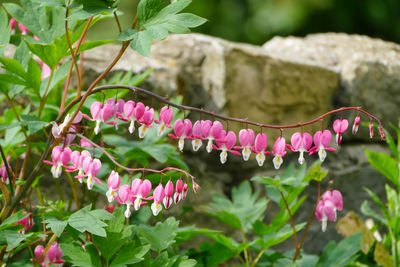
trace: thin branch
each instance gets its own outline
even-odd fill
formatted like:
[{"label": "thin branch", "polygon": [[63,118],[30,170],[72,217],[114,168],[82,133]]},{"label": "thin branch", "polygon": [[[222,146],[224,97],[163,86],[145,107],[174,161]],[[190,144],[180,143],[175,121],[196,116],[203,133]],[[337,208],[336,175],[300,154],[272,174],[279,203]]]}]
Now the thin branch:
[{"label": "thin branch", "polygon": [[288,204],[284,196],[282,191],[278,189],[283,200],[287,210],[290,217],[291,225],[293,229],[294,233],[294,237],[295,245],[296,251],[298,247],[298,243],[297,232],[295,226],[295,224],[293,216],[291,212]]},{"label": "thin branch", "polygon": [[122,30],[120,22],[118,16],[116,12],[113,13],[113,14],[118,27],[119,32],[122,32]]},{"label": "thin branch", "polygon": [[[133,86],[123,85],[105,85],[94,88],[88,95],[101,91],[111,89],[124,89],[129,90],[133,92],[139,92],[143,94],[147,95],[164,103],[170,106],[177,108],[181,110],[185,110],[192,111],[207,115],[226,121],[232,121],[240,123],[247,125],[252,125],[263,128],[279,129],[280,130],[286,128],[300,128],[304,126],[309,125],[316,123],[320,121],[326,117],[335,113],[339,113],[348,110],[355,110],[362,113],[375,120],[376,120],[380,126],[381,122],[378,118],[367,112],[360,107],[344,107],[330,111],[310,121],[295,124],[285,125],[273,125],[260,123],[251,121],[244,119],[235,118],[214,113],[206,110],[174,103],[163,97],[159,95],[145,89]],[[80,98],[70,103],[71,107],[80,101]],[[63,117],[66,113],[66,112],[62,114]],[[87,95],[88,93],[84,94]]]},{"label": "thin branch", "polygon": [[3,162],[5,166],[8,177],[9,182],[10,186],[11,197],[13,194],[13,183],[11,179],[11,173],[12,175],[9,164],[3,150],[1,144],[0,147],[1,156],[3,160]]}]

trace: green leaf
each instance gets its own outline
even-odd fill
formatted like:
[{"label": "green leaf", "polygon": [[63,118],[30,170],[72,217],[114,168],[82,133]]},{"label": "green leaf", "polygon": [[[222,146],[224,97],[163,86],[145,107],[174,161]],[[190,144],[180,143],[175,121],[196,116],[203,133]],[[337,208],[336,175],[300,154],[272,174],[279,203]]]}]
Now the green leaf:
[{"label": "green leaf", "polygon": [[179,222],[175,220],[176,219],[172,217],[170,217],[163,222],[159,222],[153,227],[146,225],[142,225],[138,226],[136,230],[141,238],[143,238],[147,243],[151,244],[151,249],[159,252],[167,248],[175,242],[174,237],[175,239],[177,229],[178,229]]},{"label": "green leaf", "polygon": [[65,258],[75,266],[87,267],[92,266],[102,266],[100,258],[98,254],[97,250],[93,244],[89,243],[85,243],[85,251],[82,247],[77,241],[72,243],[61,243],[60,246]]},{"label": "green leaf", "polygon": [[158,0],[143,0],[139,2],[137,9],[138,20],[139,24],[143,24],[150,19],[157,15],[157,14],[163,7],[163,2]]},{"label": "green leaf", "polygon": [[95,235],[100,235],[98,236],[106,237],[106,232],[104,228],[107,224],[103,222],[94,215],[98,215],[97,214],[93,214],[87,210],[86,209],[82,209],[72,214],[68,220],[68,224],[75,229],[82,233],[86,231]]},{"label": "green leaf", "polygon": [[132,242],[127,245],[121,249],[121,250],[115,258],[110,265],[110,267],[119,267],[126,266],[129,264],[134,264],[140,262],[144,260],[143,256],[149,251],[151,246],[150,244],[142,246],[136,247],[135,243],[133,242]]},{"label": "green leaf", "polygon": [[361,249],[362,233],[358,233],[353,235],[352,235],[345,239],[341,241],[336,245],[334,241],[332,241],[325,247],[319,260],[316,267],[329,266],[333,266],[338,267],[345,266],[358,258],[358,253]]},{"label": "green leaf", "polygon": [[0,80],[2,83],[6,83],[20,85],[26,85],[26,83],[25,81],[21,79],[17,76],[11,74],[5,73],[0,73]]},{"label": "green leaf", "polygon": [[43,128],[47,125],[47,123],[40,120],[38,117],[30,115],[23,115],[25,114],[21,115],[22,123],[22,124],[27,126],[29,131],[31,134],[35,133]]},{"label": "green leaf", "polygon": [[309,175],[309,180],[313,179],[317,181],[321,181],[328,175],[328,171],[323,171],[321,168],[321,162],[315,162],[310,168],[307,174],[308,177]]},{"label": "green leaf", "polygon": [[179,23],[185,26],[190,28],[195,27],[197,27],[205,23],[207,20],[196,15],[189,13],[180,13],[182,14],[178,14],[175,16],[175,20]]},{"label": "green leaf", "polygon": [[67,221],[62,221],[55,218],[49,218],[44,221],[43,222],[47,224],[46,228],[50,228],[53,233],[58,237],[60,237],[68,223]]},{"label": "green leaf", "polygon": [[3,66],[2,67],[7,71],[19,76],[19,77],[24,78],[26,77],[26,73],[24,67],[15,59],[0,57],[0,62]]},{"label": "green leaf", "polygon": [[365,152],[368,158],[370,164],[377,170],[381,173],[390,181],[395,185],[400,188],[399,177],[399,170],[398,165],[395,159],[393,159],[390,155],[382,153],[374,152],[366,149]]},{"label": "green leaf", "polygon": [[213,201],[210,205],[205,207],[205,211],[223,222],[228,224],[238,229],[242,229],[246,231],[250,230],[254,222],[262,217],[266,209],[268,201],[264,198],[258,198],[258,191],[253,193],[249,182],[247,181],[242,183],[239,187],[232,190],[232,201],[222,196],[213,196]]},{"label": "green leaf", "polygon": [[9,24],[8,17],[6,13],[3,9],[0,9],[0,33],[1,31],[0,40],[0,56],[2,56],[4,52],[5,47],[9,44],[11,29]]},{"label": "green leaf", "polygon": [[151,26],[147,27],[147,30],[151,36],[155,39],[160,40],[162,40],[166,38],[168,34],[168,30],[165,26],[161,25],[153,25],[155,26]]},{"label": "green leaf", "polygon": [[144,56],[149,56],[150,54],[150,48],[152,40],[152,36],[149,33],[149,32],[145,30],[146,31],[140,31],[133,34],[133,38],[130,44],[131,48]]},{"label": "green leaf", "polygon": [[30,58],[28,65],[28,70],[26,74],[26,80],[28,85],[36,91],[38,92],[40,91],[41,79],[42,72],[39,66],[33,58]]},{"label": "green leaf", "polygon": [[123,31],[119,34],[119,35],[117,40],[124,41],[133,40],[131,39],[135,38],[138,32],[137,30],[132,29],[128,29]]},{"label": "green leaf", "polygon": [[0,226],[0,230],[3,230],[9,227],[14,225],[17,222],[29,216],[30,215],[29,213],[23,214],[23,210],[21,210],[16,213],[5,219]]}]

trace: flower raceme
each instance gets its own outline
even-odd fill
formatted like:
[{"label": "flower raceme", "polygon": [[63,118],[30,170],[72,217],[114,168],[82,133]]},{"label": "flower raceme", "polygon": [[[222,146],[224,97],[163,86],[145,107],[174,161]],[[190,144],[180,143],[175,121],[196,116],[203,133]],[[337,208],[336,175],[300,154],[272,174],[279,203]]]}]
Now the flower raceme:
[{"label": "flower raceme", "polygon": [[322,222],[322,231],[324,232],[326,231],[327,223],[328,220],[332,221],[336,221],[337,216],[336,212],[337,210],[341,211],[343,208],[343,199],[341,194],[340,191],[336,190],[328,190],[323,194],[322,198],[318,203],[316,208],[315,215],[318,221]]}]

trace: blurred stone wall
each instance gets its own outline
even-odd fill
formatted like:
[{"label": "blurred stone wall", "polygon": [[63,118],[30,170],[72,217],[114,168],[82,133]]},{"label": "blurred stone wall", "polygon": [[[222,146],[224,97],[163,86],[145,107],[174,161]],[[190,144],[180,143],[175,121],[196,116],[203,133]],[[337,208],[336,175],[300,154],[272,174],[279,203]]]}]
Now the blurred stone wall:
[{"label": "blurred stone wall", "polygon": [[[141,72],[153,67],[154,72],[141,86],[162,95],[173,96],[179,94],[184,95],[184,104],[198,107],[231,116],[269,124],[288,124],[308,121],[334,108],[345,106],[359,106],[382,119],[387,128],[390,122],[396,125],[400,114],[400,45],[364,36],[329,33],[310,35],[304,38],[290,37],[285,38],[277,37],[262,46],[234,43],[200,34],[172,35],[165,40],[153,43],[151,57],[146,58],[129,49],[113,70]],[[337,152],[329,153],[325,165],[330,171],[329,180],[333,180],[333,187],[343,191],[345,206],[339,217],[351,210],[358,212],[361,204],[368,196],[361,188],[366,185],[383,198],[386,179],[369,166],[363,150],[367,148],[377,151],[388,151],[378,137],[370,140],[366,127],[362,127],[357,135],[345,134],[343,144]],[[212,194],[229,194],[231,187],[255,175],[273,175],[277,173],[273,168],[272,158],[268,156],[263,168],[258,167],[253,158],[245,164],[240,157],[230,156],[226,165],[220,165],[218,153],[192,152],[187,145],[184,156],[203,189],[196,196],[190,195],[188,202],[196,208],[210,201]],[[104,69],[118,51],[118,46],[109,45],[85,53],[86,70],[85,75],[87,82]],[[322,234],[318,222],[313,222],[308,239],[314,241],[306,243],[306,252],[318,252],[331,239],[340,239],[333,225],[329,225],[326,233]],[[316,185],[312,183],[306,192],[309,196],[305,203],[306,207],[295,216],[298,222],[308,219],[316,198]],[[195,223],[199,226],[218,227],[218,223],[208,217],[202,216],[195,215],[185,218],[184,223]],[[269,136],[269,149],[280,131],[274,130],[263,131]],[[284,160],[283,169],[290,161],[297,162],[297,155],[289,154]],[[322,127],[319,123],[312,126],[304,127],[304,131],[314,132]],[[342,115],[352,122],[357,112],[349,112]],[[229,129],[238,130],[245,126],[231,123]],[[329,127],[338,115],[323,122]],[[289,141],[292,131],[286,130],[282,133]],[[190,114],[191,118],[199,120],[199,114]],[[328,178],[321,188],[327,188]],[[308,162],[318,159],[313,157]]]}]

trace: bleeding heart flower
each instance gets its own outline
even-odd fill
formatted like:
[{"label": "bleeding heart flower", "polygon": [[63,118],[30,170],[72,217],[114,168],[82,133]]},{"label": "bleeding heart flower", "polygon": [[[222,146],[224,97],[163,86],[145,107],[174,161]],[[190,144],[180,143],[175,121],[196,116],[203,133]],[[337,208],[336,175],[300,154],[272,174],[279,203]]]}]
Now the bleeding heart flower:
[{"label": "bleeding heart flower", "polygon": [[352,129],[352,133],[355,134],[357,133],[360,122],[361,121],[360,116],[356,116],[354,120],[354,123]]},{"label": "bleeding heart flower", "polygon": [[134,208],[135,210],[139,210],[139,209],[142,204],[142,199],[146,199],[146,197],[150,192],[152,188],[152,186],[151,182],[147,179],[144,179],[138,188],[138,192],[136,193],[133,189],[132,191],[135,195],[136,198],[134,202]]},{"label": "bleeding heart flower", "polygon": [[131,214],[130,207],[132,205],[132,201],[131,196],[132,195],[131,188],[129,185],[123,185],[119,188],[118,193],[119,198],[117,197],[114,198],[121,204],[126,204],[126,210],[124,213],[125,217],[128,218],[129,218]]},{"label": "bleeding heart flower", "polygon": [[299,164],[303,164],[305,161],[304,156],[304,152],[308,152],[312,145],[313,140],[311,135],[308,133],[303,133],[297,132],[292,135],[291,140],[291,146],[289,145],[286,146],[292,151],[295,152],[300,152],[300,154],[298,160]]},{"label": "bleeding heart flower", "polygon": [[250,129],[241,129],[239,133],[239,142],[241,146],[242,150],[243,159],[246,161],[248,160],[251,154],[251,152],[253,144],[255,138],[254,131]]},{"label": "bleeding heart flower", "polygon": [[179,119],[175,121],[174,126],[174,131],[175,135],[171,134],[168,136],[174,139],[179,139],[178,143],[178,147],[179,151],[183,151],[184,145],[184,139],[186,138],[190,139],[190,135],[192,130],[192,124],[190,120],[189,119],[185,119],[183,122],[181,119]]},{"label": "bleeding heart flower", "polygon": [[252,148],[253,153],[257,154],[256,155],[256,159],[259,166],[262,166],[265,160],[265,155],[269,155],[269,153],[270,152],[266,151],[268,143],[267,135],[264,133],[258,133],[255,139],[254,145]]},{"label": "bleeding heart flower", "polygon": [[372,139],[374,135],[373,127],[374,127],[372,122],[370,122],[368,127],[369,127],[370,134],[370,138]]},{"label": "bleeding heart flower", "polygon": [[169,180],[166,185],[165,188],[165,193],[163,201],[164,207],[167,209],[171,206],[173,201],[172,198],[174,187],[174,186],[171,180]]},{"label": "bleeding heart flower", "polygon": [[336,212],[337,210],[341,211],[343,208],[343,199],[341,193],[337,190],[329,190],[324,193],[321,200],[318,203],[315,214],[317,220],[322,222],[322,231],[325,232],[327,226],[327,222],[328,220],[332,221],[336,221],[337,216]]},{"label": "bleeding heart flower", "polygon": [[109,189],[106,193],[107,198],[109,203],[111,203],[114,198],[114,195],[117,191],[120,184],[120,177],[117,171],[112,171],[108,179],[108,184],[107,186]]},{"label": "bleeding heart flower", "polygon": [[176,204],[182,199],[183,185],[183,181],[180,179],[178,179],[176,183],[174,197],[174,203]]},{"label": "bleeding heart flower", "polygon": [[342,135],[347,129],[349,125],[348,120],[346,119],[338,119],[334,121],[333,128],[336,134],[336,142],[339,146],[341,143],[342,139]]},{"label": "bleeding heart flower", "polygon": [[279,169],[281,165],[283,162],[283,156],[285,156],[286,152],[286,145],[285,138],[281,137],[278,137],[274,144],[272,154],[275,156],[273,160],[274,165],[275,169]]},{"label": "bleeding heart flower", "polygon": [[237,138],[235,133],[233,131],[229,131],[226,135],[224,130],[222,130],[219,134],[218,138],[214,138],[216,139],[216,143],[217,144],[212,147],[217,150],[221,150],[220,156],[220,160],[222,164],[226,163],[228,154],[227,152],[229,152],[236,155],[240,155],[240,153],[232,149],[235,146]]},{"label": "bleeding heart flower", "polygon": [[151,204],[151,209],[153,213],[154,216],[157,216],[162,209],[162,205],[161,204],[163,200],[165,195],[165,191],[163,185],[160,183],[155,189],[153,193],[154,201],[152,205]]},{"label": "bleeding heart flower", "polygon": [[332,137],[332,133],[328,130],[324,130],[323,132],[319,131],[314,134],[314,142],[315,146],[310,149],[310,155],[314,154],[317,151],[321,162],[326,158],[326,150],[331,151],[335,151],[335,148],[331,147],[328,147],[330,144]]},{"label": "bleeding heart flower", "polygon": [[67,167],[66,165],[70,162],[71,158],[72,151],[70,148],[66,147],[67,148],[63,148],[60,146],[55,146],[52,151],[52,161],[43,160],[45,161],[43,161],[45,164],[52,165],[51,172],[54,178],[59,178],[61,174],[62,170],[62,166]]},{"label": "bleeding heart flower", "polygon": [[147,129],[152,127],[152,125],[154,118],[154,109],[152,108],[146,107],[143,115],[138,121],[141,125],[139,129],[139,137],[143,139],[147,132]]},{"label": "bleeding heart flower", "polygon": [[27,29],[22,23],[19,23],[18,26],[22,34],[23,35],[27,35],[25,34],[29,33],[28,27]]},{"label": "bleeding heart flower", "polygon": [[192,145],[194,151],[198,151],[199,149],[202,145],[202,139],[203,141],[202,132],[202,121],[198,120],[199,121],[196,121],[193,127],[193,131],[192,136],[193,136]]},{"label": "bleeding heart flower", "polygon": [[164,106],[160,111],[159,120],[155,120],[155,123],[159,124],[158,130],[157,133],[158,136],[162,136],[166,129],[166,127],[169,128],[171,128],[170,122],[171,124],[173,117],[173,110],[167,106]]}]

